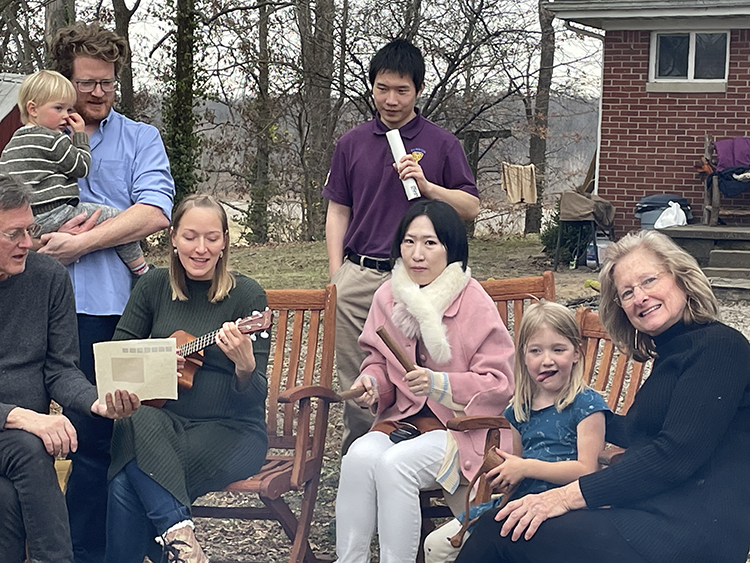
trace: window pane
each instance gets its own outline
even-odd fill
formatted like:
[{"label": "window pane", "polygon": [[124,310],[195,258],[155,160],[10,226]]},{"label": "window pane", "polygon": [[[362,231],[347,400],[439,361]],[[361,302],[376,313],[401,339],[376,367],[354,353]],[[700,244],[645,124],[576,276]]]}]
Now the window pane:
[{"label": "window pane", "polygon": [[726,60],[727,34],[723,33],[708,34],[699,32],[696,36],[695,75],[695,79],[725,79]]},{"label": "window pane", "polygon": [[657,55],[658,59],[657,78],[666,77],[678,77],[687,78],[688,66],[689,34],[675,34],[673,35],[658,35],[658,48]]}]

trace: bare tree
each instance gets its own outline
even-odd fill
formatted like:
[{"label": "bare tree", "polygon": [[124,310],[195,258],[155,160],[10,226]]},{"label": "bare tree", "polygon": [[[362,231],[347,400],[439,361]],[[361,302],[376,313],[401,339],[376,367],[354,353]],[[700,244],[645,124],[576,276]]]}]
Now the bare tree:
[{"label": "bare tree", "polygon": [[[332,97],[335,78],[334,43],[334,23],[337,12],[334,0],[317,0],[313,3],[309,0],[296,0],[295,11],[301,46],[300,70],[302,79],[299,94],[300,101],[298,118],[299,146],[299,157],[302,168],[302,180],[301,193],[303,201],[303,235],[306,240],[322,239],[325,212],[321,192],[335,142],[334,133],[342,101],[341,96],[335,104]],[[339,28],[345,33],[348,2],[344,0],[344,20]]]},{"label": "bare tree", "polygon": [[[525,142],[525,156],[540,168],[540,196],[544,193],[547,123],[554,68],[554,30],[537,10],[529,11],[526,0],[414,0],[401,3],[350,3],[346,0],[260,0],[250,4],[233,0],[204,0],[194,12],[195,32],[202,40],[196,51],[208,87],[207,98],[222,101],[221,110],[199,126],[208,151],[200,166],[224,189],[251,196],[248,220],[255,241],[271,240],[280,201],[296,201],[301,238],[308,240],[322,237],[324,209],[321,191],[337,136],[353,125],[371,117],[374,111],[367,74],[369,60],[378,48],[395,37],[407,37],[422,49],[427,65],[426,87],[418,103],[423,115],[460,136],[487,138],[476,150],[480,191],[497,183],[493,172],[507,151],[497,148]],[[502,142],[492,132],[512,130],[514,139]],[[173,44],[175,32],[173,27],[159,44]],[[174,73],[166,69],[162,74],[171,79]]]},{"label": "bare tree", "polygon": [[[119,77],[120,85],[120,103],[119,108],[123,113],[131,118],[135,116],[133,79],[132,68],[132,47],[128,53],[127,59]],[[132,8],[128,8],[124,0],[112,0],[114,12],[115,26],[116,33],[125,39],[130,47],[130,23],[136,11],[138,10],[141,0],[136,0]]]},{"label": "bare tree", "polygon": [[25,74],[29,74],[44,67],[45,57],[44,18],[40,18],[37,14],[43,14],[45,9],[43,0],[0,0],[0,70],[7,72],[15,72]]},{"label": "bare tree", "polygon": [[45,37],[47,60],[49,60],[49,54],[48,50],[58,30],[75,22],[76,17],[75,12],[75,0],[48,0],[45,6]]},{"label": "bare tree", "polygon": [[178,202],[195,191],[197,186],[196,167],[197,154],[199,149],[199,140],[195,133],[194,94],[195,69],[194,60],[197,20],[195,8],[195,0],[176,0],[175,27],[175,37],[174,78],[171,82],[170,92],[164,104],[165,143],[170,162],[171,171],[174,178],[176,191],[175,198]]},{"label": "bare tree", "polygon": [[554,65],[555,35],[553,24],[554,15],[543,7],[540,0],[538,6],[541,32],[540,51],[540,67],[536,95],[533,103],[527,99],[527,118],[531,125],[530,148],[530,160],[536,167],[537,203],[527,208],[525,228],[524,233],[540,233],[542,214],[541,204],[545,187],[547,166],[546,161],[550,93],[551,89]]}]

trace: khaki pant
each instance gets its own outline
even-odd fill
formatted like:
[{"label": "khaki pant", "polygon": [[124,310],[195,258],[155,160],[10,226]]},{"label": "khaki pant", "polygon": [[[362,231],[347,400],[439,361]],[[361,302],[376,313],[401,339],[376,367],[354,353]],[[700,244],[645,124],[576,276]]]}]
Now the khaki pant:
[{"label": "khaki pant", "polygon": [[[381,272],[360,266],[345,260],[342,266],[334,273],[332,281],[337,287],[336,346],[336,364],[340,390],[348,390],[360,374],[360,367],[367,354],[359,346],[358,339],[362,332],[375,291],[391,276],[390,272]],[[352,442],[370,429],[374,419],[369,410],[361,408],[352,401],[345,401],[343,413],[344,431],[342,442],[342,455],[346,453]]]}]

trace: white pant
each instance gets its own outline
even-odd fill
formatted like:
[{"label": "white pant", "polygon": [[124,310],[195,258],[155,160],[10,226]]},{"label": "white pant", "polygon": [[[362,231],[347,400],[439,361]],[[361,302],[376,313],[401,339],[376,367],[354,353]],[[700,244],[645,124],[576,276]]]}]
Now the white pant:
[{"label": "white pant", "polygon": [[419,490],[437,488],[435,479],[446,452],[447,430],[435,430],[395,444],[382,432],[372,431],[355,440],[342,460],[339,485],[336,502],[336,546],[339,563],[368,563],[370,559],[370,541],[375,531],[376,519],[379,538],[381,563],[414,563],[420,541],[421,517],[419,502]]},{"label": "white pant", "polygon": [[427,536],[424,542],[425,563],[452,563],[456,559],[461,548],[468,538],[471,533],[467,531],[464,536],[462,543],[458,548],[453,547],[448,539],[455,535],[460,529],[462,524],[456,517],[443,525],[436,529]]}]

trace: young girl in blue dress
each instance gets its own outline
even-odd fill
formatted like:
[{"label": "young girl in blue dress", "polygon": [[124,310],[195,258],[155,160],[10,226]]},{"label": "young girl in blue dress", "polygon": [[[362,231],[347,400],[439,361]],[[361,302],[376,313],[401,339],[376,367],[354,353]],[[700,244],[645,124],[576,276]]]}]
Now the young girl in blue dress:
[{"label": "young girl in blue dress", "polygon": [[[515,498],[567,484],[598,469],[597,455],[604,448],[605,428],[605,412],[609,410],[602,397],[584,384],[582,340],[574,314],[561,304],[541,301],[529,307],[522,320],[517,341],[515,363],[515,392],[510,405],[503,414],[512,425],[513,454],[496,449],[504,462],[488,472],[487,477],[493,487],[516,488],[511,496]],[[460,528],[464,518],[463,514],[431,533],[425,540],[425,563],[445,563],[455,561],[460,549],[452,546],[449,540]],[[499,504],[500,498],[470,509],[469,517],[473,518]]]}]

